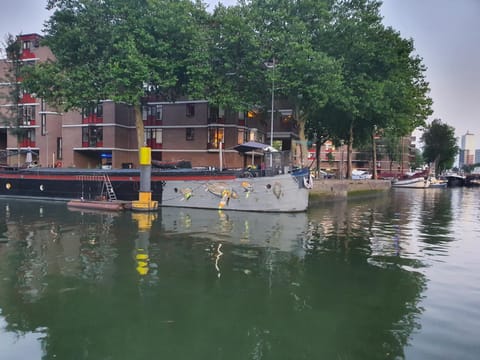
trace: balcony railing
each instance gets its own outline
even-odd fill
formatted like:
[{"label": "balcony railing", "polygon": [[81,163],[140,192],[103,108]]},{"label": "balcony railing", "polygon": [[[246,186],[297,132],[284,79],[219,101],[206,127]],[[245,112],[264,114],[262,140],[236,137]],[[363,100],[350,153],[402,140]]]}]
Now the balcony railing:
[{"label": "balcony railing", "polygon": [[103,116],[98,116],[94,114],[87,116],[82,119],[82,123],[84,124],[95,123],[103,123]]}]

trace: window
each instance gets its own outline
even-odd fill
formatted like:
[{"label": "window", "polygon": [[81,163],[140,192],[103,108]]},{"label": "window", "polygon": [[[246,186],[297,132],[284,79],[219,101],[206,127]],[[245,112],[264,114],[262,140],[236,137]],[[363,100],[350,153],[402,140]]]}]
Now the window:
[{"label": "window", "polygon": [[264,143],[263,133],[261,135],[257,128],[251,128],[249,133],[248,140],[249,141],[254,141],[262,143]]},{"label": "window", "polygon": [[31,125],[31,122],[35,120],[35,106],[28,105],[24,105],[26,106],[23,106],[23,125]]},{"label": "window", "polygon": [[24,41],[23,42],[23,50],[30,50],[31,46],[31,41],[27,40],[26,40]]},{"label": "window", "polygon": [[163,106],[161,105],[156,105],[156,120],[163,120]]},{"label": "window", "polygon": [[35,132],[34,128],[29,130],[23,131],[22,133],[18,134],[18,140],[19,144],[21,147],[25,147],[29,146],[30,147],[34,147],[36,138],[35,137]]},{"label": "window", "polygon": [[209,148],[219,149],[219,144],[224,142],[224,128],[212,127],[213,128],[209,128],[208,137]]},{"label": "window", "polygon": [[162,129],[147,128],[149,129],[145,129],[145,137],[147,146],[148,146],[155,149],[156,148],[161,148],[161,146],[163,142],[163,133]]},{"label": "window", "polygon": [[189,117],[193,117],[195,114],[195,104],[191,103],[187,104],[186,105],[186,116]]},{"label": "window", "polygon": [[239,128],[241,129],[238,129],[237,143],[239,144],[243,144],[243,143],[247,142],[247,132],[243,129]]},{"label": "window", "polygon": [[102,146],[103,144],[103,128],[101,127],[93,126],[89,126],[87,127],[83,127],[82,130],[82,142],[84,146],[93,147]]},{"label": "window", "polygon": [[151,120],[163,120],[163,105],[146,105],[142,107],[142,118],[144,121]]},{"label": "window", "polygon": [[193,141],[194,139],[194,128],[186,128],[186,140],[189,141]]},{"label": "window", "polygon": [[99,117],[103,117],[103,105],[102,103],[98,103],[88,107],[83,108],[82,111],[82,116],[83,118],[87,118],[93,116]]},{"label": "window", "polygon": [[57,159],[60,160],[61,160],[63,156],[62,145],[62,139],[63,138],[59,137],[57,139]]}]

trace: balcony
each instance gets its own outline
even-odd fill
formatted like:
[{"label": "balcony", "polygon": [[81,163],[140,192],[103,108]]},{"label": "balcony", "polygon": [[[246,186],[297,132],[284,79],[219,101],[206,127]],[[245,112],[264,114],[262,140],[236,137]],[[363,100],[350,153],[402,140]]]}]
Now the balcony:
[{"label": "balcony", "polygon": [[36,103],[36,99],[31,95],[27,93],[24,93],[19,101],[19,103],[24,104],[32,103]]},{"label": "balcony", "polygon": [[84,124],[99,123],[103,123],[103,116],[98,116],[94,114],[87,116],[82,118],[82,123]]},{"label": "balcony", "polygon": [[36,57],[36,55],[29,49],[23,49],[22,53],[20,57],[21,60],[35,59]]},{"label": "balcony", "polygon": [[161,126],[163,125],[163,121],[161,119],[157,119],[156,116],[152,115],[148,115],[146,119],[143,120],[145,126]]},{"label": "balcony", "polygon": [[225,124],[225,118],[223,117],[212,117],[208,118],[208,124]]},{"label": "balcony", "polygon": [[147,139],[146,143],[148,147],[150,147],[152,149],[161,149],[163,148],[163,144],[161,143],[157,143],[155,139]]},{"label": "balcony", "polygon": [[35,119],[30,119],[28,120],[24,119],[22,123],[22,126],[35,126],[36,124],[36,123]]},{"label": "balcony", "polygon": [[28,139],[24,139],[18,143],[19,147],[23,147],[27,148],[28,147],[32,148],[36,147],[36,142],[33,140]]}]

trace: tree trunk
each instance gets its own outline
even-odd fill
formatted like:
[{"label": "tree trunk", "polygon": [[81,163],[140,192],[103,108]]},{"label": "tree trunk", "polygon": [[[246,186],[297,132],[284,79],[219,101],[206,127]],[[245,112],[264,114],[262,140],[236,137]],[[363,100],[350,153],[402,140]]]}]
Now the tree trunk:
[{"label": "tree trunk", "polygon": [[372,178],[376,180],[377,178],[377,158],[376,145],[375,138],[376,134],[375,127],[372,133],[372,157],[373,165],[372,174]]},{"label": "tree trunk", "polygon": [[346,178],[351,180],[352,176],[352,153],[353,137],[354,139],[353,132],[353,120],[350,126],[347,152],[347,174]]},{"label": "tree trunk", "polygon": [[300,163],[301,167],[305,167],[306,154],[308,154],[307,143],[304,130],[305,128],[305,121],[303,117],[299,114],[297,114],[297,123],[299,128],[300,148]]},{"label": "tree trunk", "polygon": [[321,143],[320,139],[317,138],[315,139],[316,143],[315,155],[316,159],[316,176],[319,177],[321,168],[321,151],[322,141]]}]

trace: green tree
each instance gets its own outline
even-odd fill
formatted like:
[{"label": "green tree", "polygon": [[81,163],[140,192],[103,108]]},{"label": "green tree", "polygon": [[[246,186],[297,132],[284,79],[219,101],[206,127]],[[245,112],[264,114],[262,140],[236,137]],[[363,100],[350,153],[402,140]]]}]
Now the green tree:
[{"label": "green tree", "polygon": [[425,163],[422,152],[420,149],[415,149],[415,156],[413,162],[412,164],[411,162],[411,168],[413,169],[422,168],[425,164]]},{"label": "green tree", "polygon": [[412,54],[414,50],[412,41],[402,39],[398,33],[382,24],[379,10],[382,2],[373,0],[347,0],[343,1],[334,1],[332,7],[332,20],[324,33],[322,48],[331,56],[342,61],[344,83],[346,88],[343,93],[348,95],[343,102],[329,104],[322,109],[328,122],[338,135],[343,138],[349,147],[347,159],[348,163],[348,175],[351,176],[351,152],[352,146],[372,141],[375,128],[395,127],[399,132],[405,134],[422,125],[431,112],[431,101],[427,95],[429,90],[423,74],[425,70],[420,59]]},{"label": "green tree", "polygon": [[393,168],[393,163],[402,161],[401,156],[402,151],[401,150],[401,144],[402,138],[395,130],[388,128],[384,130],[383,135],[381,141],[382,147],[385,154],[389,159],[389,171],[392,172]]},{"label": "green tree", "polygon": [[[21,58],[21,43],[11,34],[7,34],[5,41],[5,50],[7,58],[6,64],[7,68],[4,79],[0,79],[0,82],[7,83],[8,85],[8,91],[0,93],[0,99],[9,104],[10,106],[4,109],[0,110],[0,119],[11,134],[17,137],[17,153],[18,165],[20,165],[20,152],[19,145],[20,139],[24,137],[26,133],[26,129],[22,127],[23,123],[23,107],[21,103],[22,91],[21,84],[19,81],[23,65]],[[5,152],[5,163],[7,160],[8,154]]]},{"label": "green tree", "polygon": [[[170,101],[182,97],[203,97],[215,104],[239,111],[259,107],[268,113],[273,89],[276,99],[287,99],[293,108],[300,134],[320,146],[327,135],[336,142],[343,140],[349,147],[347,158],[349,176],[351,172],[351,148],[373,141],[374,129],[394,128],[396,133],[405,135],[422,124],[431,112],[422,59],[413,55],[413,41],[401,39],[398,32],[384,26],[379,11],[382,2],[375,0],[261,0],[241,1],[234,7],[217,6],[210,16],[201,2],[161,0],[50,0],[47,5],[55,12],[47,23],[46,42],[58,59],[32,69],[25,79],[26,86],[38,95],[67,109],[84,107],[106,98],[129,103],[136,108],[139,145],[143,143],[143,125],[139,111],[142,97],[145,93],[154,94]],[[263,65],[267,61],[275,63],[274,71],[267,71]]]},{"label": "green tree", "polygon": [[459,148],[457,144],[457,138],[455,138],[455,129],[447,124],[443,123],[440,119],[435,119],[426,127],[421,139],[424,145],[423,152],[423,157],[425,162],[434,166],[435,174],[439,174],[443,171],[452,168],[455,158],[459,151]]},{"label": "green tree", "polygon": [[259,99],[265,90],[263,85],[266,80],[265,72],[262,68],[261,48],[257,34],[250,28],[248,20],[248,12],[244,6],[227,7],[220,5],[215,8],[209,25],[210,44],[210,56],[211,78],[206,81],[206,92],[205,97],[212,103],[236,111],[247,111],[259,106]]},{"label": "green tree", "polygon": [[46,24],[45,44],[51,49],[57,59],[29,69],[25,76],[24,86],[30,91],[65,110],[83,108],[104,99],[126,102],[135,108],[138,145],[143,146],[144,140],[141,106],[142,98],[147,94],[154,94],[166,100],[173,100],[186,95],[197,96],[203,92],[204,76],[208,76],[209,72],[205,28],[206,13],[204,5],[186,0],[171,1],[165,0],[107,0],[103,1],[77,0],[50,0],[47,7],[54,12]]},{"label": "green tree", "polygon": [[267,61],[274,65],[274,69],[269,70],[263,69],[263,75],[259,74],[256,80],[257,88],[256,93],[258,101],[263,105],[263,109],[269,110],[273,90],[275,94],[275,99],[278,104],[280,100],[287,100],[293,111],[294,118],[298,126],[303,150],[302,155],[306,155],[306,142],[305,134],[309,136],[308,140],[320,146],[323,140],[314,136],[324,134],[324,128],[320,122],[311,121],[312,116],[318,119],[318,109],[322,109],[330,98],[337,95],[341,87],[341,71],[340,63],[319,49],[317,43],[318,34],[323,32],[323,27],[329,22],[328,1],[300,1],[253,0],[247,3],[242,1],[248,23],[248,28],[255,36],[260,47],[257,60],[257,65]]}]

